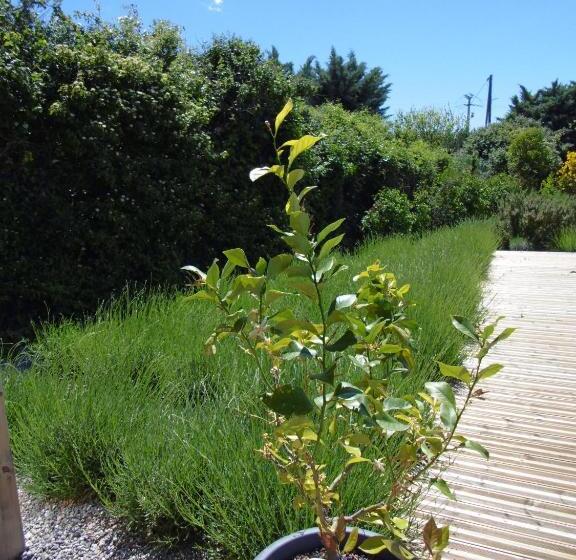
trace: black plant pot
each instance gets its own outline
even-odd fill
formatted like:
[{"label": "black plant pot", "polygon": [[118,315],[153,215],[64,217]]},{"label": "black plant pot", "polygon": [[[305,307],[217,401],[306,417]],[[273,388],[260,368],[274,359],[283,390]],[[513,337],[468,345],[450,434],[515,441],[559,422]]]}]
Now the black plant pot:
[{"label": "black plant pot", "polygon": [[[317,528],[312,528],[290,534],[276,541],[269,546],[258,555],[254,560],[291,560],[299,554],[308,554],[314,552],[323,548],[320,538],[319,532]],[[398,560],[395,556],[391,555],[387,550],[376,555],[369,556],[370,560]],[[368,537],[377,536],[377,533],[360,529],[358,541],[359,544]],[[351,531],[347,529],[347,534]]]}]

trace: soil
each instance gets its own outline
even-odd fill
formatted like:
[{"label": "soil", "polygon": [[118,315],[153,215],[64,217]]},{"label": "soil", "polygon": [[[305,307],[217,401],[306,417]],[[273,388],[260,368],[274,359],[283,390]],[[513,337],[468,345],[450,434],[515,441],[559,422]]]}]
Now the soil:
[{"label": "soil", "polygon": [[[318,550],[311,553],[297,555],[293,560],[310,560],[325,559],[325,550]],[[368,557],[361,553],[354,552],[342,555],[342,560],[369,560]]]}]

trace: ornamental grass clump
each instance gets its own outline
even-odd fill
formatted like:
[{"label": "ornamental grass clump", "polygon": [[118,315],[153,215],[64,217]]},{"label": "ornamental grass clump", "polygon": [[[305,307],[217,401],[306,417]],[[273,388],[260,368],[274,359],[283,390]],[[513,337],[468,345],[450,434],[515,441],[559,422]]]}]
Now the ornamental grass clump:
[{"label": "ornamental grass clump", "polygon": [[[294,166],[298,158],[323,138],[310,135],[280,143],[278,136],[282,123],[293,107],[290,100],[278,115],[273,126],[268,124],[277,158],[273,165],[252,170],[250,176],[253,181],[272,173],[286,189],[286,227],[270,226],[287,247],[287,251],[251,264],[241,247],[224,251],[227,260],[221,269],[216,259],[205,274],[194,266],[184,267],[196,277],[197,290],[190,298],[212,302],[221,311],[223,320],[206,341],[207,353],[215,353],[220,342],[232,336],[254,360],[258,373],[268,390],[257,396],[265,409],[262,457],[274,465],[282,482],[295,488],[294,508],[312,508],[328,560],[338,560],[342,555],[358,548],[369,555],[388,551],[399,558],[413,558],[414,540],[409,532],[409,518],[396,516],[431,486],[450,498],[455,497],[442,476],[442,456],[463,446],[488,457],[487,450],[457,431],[462,416],[470,401],[483,395],[479,383],[502,369],[497,363],[482,367],[489,349],[514,331],[507,328],[494,337],[495,323],[479,330],[463,317],[452,317],[454,326],[476,346],[476,365],[472,370],[460,365],[439,364],[441,375],[461,382],[465,390],[459,405],[448,381],[428,382],[419,394],[393,395],[390,376],[409,375],[415,361],[412,334],[417,325],[407,317],[409,285],[399,283],[395,275],[376,261],[354,277],[356,291],[339,295],[328,301],[325,287],[347,267],[338,262],[336,251],[344,236],[338,231],[344,220],[340,219],[314,232],[312,216],[306,211],[306,198],[316,186],[301,187],[306,172]],[[375,500],[351,512],[341,500],[341,491],[359,469],[370,469],[374,478]],[[449,527],[439,527],[431,517],[422,529],[423,547],[430,558],[439,559],[448,542]],[[358,526],[374,526],[380,535],[360,540]],[[395,481],[385,495],[378,495],[379,477]],[[279,290],[275,280],[282,274],[290,288]],[[296,315],[294,308],[311,311],[307,316]],[[307,305],[295,306],[292,297],[307,301]]]}]

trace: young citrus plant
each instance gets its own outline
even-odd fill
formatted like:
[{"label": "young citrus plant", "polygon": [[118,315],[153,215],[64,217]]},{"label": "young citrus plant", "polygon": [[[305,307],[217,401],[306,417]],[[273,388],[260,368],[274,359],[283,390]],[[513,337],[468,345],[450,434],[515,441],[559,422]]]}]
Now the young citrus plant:
[{"label": "young citrus plant", "polygon": [[[494,337],[495,323],[479,330],[462,317],[453,317],[453,325],[477,346],[476,366],[470,370],[463,366],[439,364],[441,375],[461,381],[466,390],[459,407],[451,385],[445,381],[426,383],[423,393],[399,396],[391,394],[388,381],[391,375],[408,375],[414,363],[412,339],[414,324],[407,316],[409,286],[399,284],[395,276],[376,262],[355,276],[356,292],[341,294],[328,301],[325,286],[344,269],[334,254],[344,235],[338,231],[344,220],[340,219],[314,233],[311,216],[306,210],[305,199],[316,187],[300,187],[306,173],[295,165],[299,157],[322,139],[308,135],[279,144],[278,135],[283,122],[293,108],[290,100],[269,127],[277,158],[273,165],[252,170],[251,180],[273,173],[285,188],[287,227],[270,226],[287,247],[287,251],[251,264],[241,247],[224,251],[227,261],[221,269],[216,259],[205,274],[193,266],[184,267],[197,277],[198,290],[190,297],[211,302],[222,311],[223,320],[206,342],[207,352],[214,353],[222,339],[233,336],[254,361],[267,390],[260,398],[267,411],[267,428],[260,453],[275,466],[282,482],[293,485],[297,492],[294,506],[312,508],[328,560],[334,560],[357,548],[371,555],[387,550],[399,558],[413,558],[412,545],[407,535],[409,520],[395,515],[404,504],[412,503],[419,490],[431,485],[450,498],[454,497],[447,483],[441,477],[441,457],[456,448],[466,447],[488,457],[486,449],[458,432],[461,417],[468,404],[483,393],[478,384],[502,369],[497,363],[482,368],[482,363],[490,348],[513,332],[509,328]],[[340,493],[357,469],[372,469],[376,489],[378,477],[393,481],[390,491],[355,511],[348,511]],[[438,527],[432,517],[423,528],[424,547],[430,558],[439,559],[448,542],[449,527]],[[285,297],[308,299],[315,311],[309,316],[297,316]],[[382,535],[360,540],[358,525],[374,525]],[[277,290],[275,279],[284,274],[290,287],[288,291]],[[326,468],[329,456],[339,463],[337,471]],[[300,362],[305,375],[294,375],[293,362]]]}]

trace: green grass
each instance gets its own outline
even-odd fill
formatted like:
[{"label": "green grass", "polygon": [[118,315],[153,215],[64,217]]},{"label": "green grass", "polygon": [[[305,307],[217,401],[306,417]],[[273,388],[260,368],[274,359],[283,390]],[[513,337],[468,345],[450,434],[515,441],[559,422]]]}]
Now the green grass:
[{"label": "green grass", "polygon": [[[256,456],[262,429],[254,396],[258,388],[253,364],[233,345],[226,345],[214,359],[202,356],[202,343],[217,319],[212,308],[184,301],[180,294],[127,298],[99,312],[93,320],[43,328],[34,347],[35,365],[25,374],[9,371],[5,378],[14,455],[19,470],[35,493],[57,498],[81,498],[96,495],[116,514],[157,540],[206,537],[208,546],[225,551],[225,558],[248,558],[280,535],[309,525],[314,521],[305,513],[292,510],[290,489],[279,484],[271,467]],[[408,377],[393,380],[397,394],[413,390],[435,375],[434,359],[459,360],[464,342],[451,327],[449,317],[452,312],[478,318],[482,281],[498,241],[489,223],[469,222],[452,229],[439,230],[420,239],[398,238],[370,241],[354,254],[342,257],[351,268],[332,288],[333,292],[351,289],[351,275],[377,258],[412,287],[413,315],[419,323],[417,368]],[[343,492],[350,509],[374,500],[386,493],[390,481],[377,482],[368,469],[358,469]]]},{"label": "green grass", "polygon": [[554,246],[555,250],[569,252],[576,252],[576,227],[566,227],[560,231],[554,240]]}]

